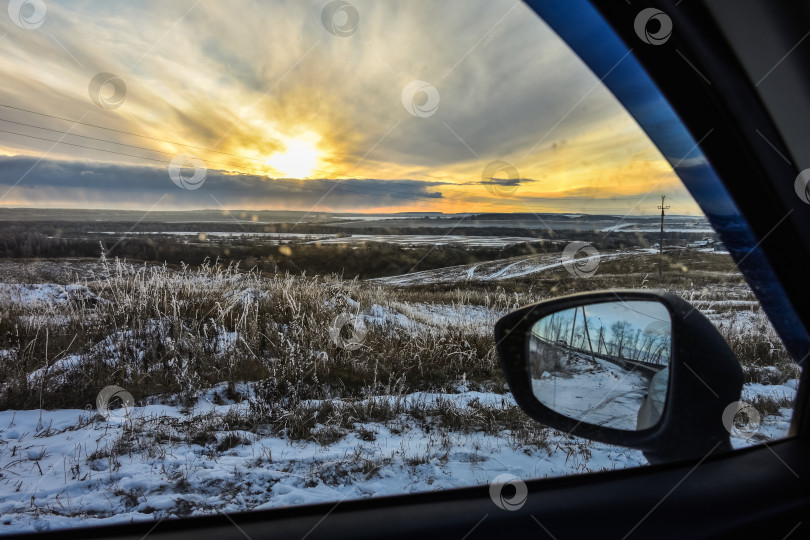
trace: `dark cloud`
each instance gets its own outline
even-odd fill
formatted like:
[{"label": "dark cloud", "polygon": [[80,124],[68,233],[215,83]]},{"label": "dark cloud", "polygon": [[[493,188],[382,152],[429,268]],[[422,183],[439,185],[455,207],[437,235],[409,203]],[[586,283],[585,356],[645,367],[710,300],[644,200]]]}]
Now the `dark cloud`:
[{"label": "dark cloud", "polygon": [[443,199],[443,194],[434,188],[445,184],[441,182],[425,182],[413,180],[343,179],[276,179],[254,175],[235,174],[209,169],[200,188],[193,190],[182,189],[171,180],[167,168],[157,167],[49,160],[41,160],[29,157],[0,157],[0,195],[4,203],[76,207],[81,205],[147,207],[163,197],[167,204],[180,208],[209,208],[220,204],[228,208],[264,208],[268,209],[307,208],[320,203],[320,207],[346,211],[415,204]]},{"label": "dark cloud", "polygon": [[506,178],[498,178],[495,177],[479,182],[479,184],[486,185],[495,185],[511,187],[514,186],[519,186],[529,182],[534,182],[534,180],[528,179],[522,179],[518,178],[514,179]]},{"label": "dark cloud", "polygon": [[522,178],[502,178],[492,177],[492,178],[476,181],[465,182],[464,185],[494,185],[506,187],[515,187],[536,182],[538,180]]}]

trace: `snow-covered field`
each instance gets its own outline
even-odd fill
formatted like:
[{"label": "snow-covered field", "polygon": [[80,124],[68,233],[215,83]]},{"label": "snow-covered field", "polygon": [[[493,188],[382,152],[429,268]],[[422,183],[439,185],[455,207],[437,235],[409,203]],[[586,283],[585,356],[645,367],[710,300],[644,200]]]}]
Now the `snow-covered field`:
[{"label": "snow-covered field", "polygon": [[[369,280],[392,285],[403,286],[436,283],[462,283],[466,281],[497,281],[529,276],[548,271],[562,268],[563,264],[559,253],[546,254],[517,257],[468,265],[456,266],[411,273],[404,275],[380,278]],[[603,253],[598,255],[599,263],[650,254],[651,249],[637,249]]]},{"label": "snow-covered field", "polygon": [[[502,380],[493,350],[492,325],[503,314],[536,298],[495,290],[477,302],[460,289],[456,300],[409,296],[398,287],[411,284],[493,281],[560,270],[559,255],[540,255],[361,282],[295,277],[268,278],[213,269],[194,271],[98,264],[82,283],[0,283],[0,324],[28,336],[20,348],[9,337],[0,348],[0,399],[5,405],[0,416],[0,531],[5,533],[311,503],[484,484],[505,473],[525,478],[549,477],[645,465],[641,452],[582,440],[537,424],[520,411]],[[735,448],[787,435],[799,374],[779,361],[778,344],[750,293],[732,285],[707,292],[680,292],[705,311],[726,337],[743,351],[747,337],[761,333],[772,344],[760,362],[748,360],[743,398],[763,410],[755,429],[731,434]],[[637,407],[643,381],[632,379],[617,366],[602,362],[599,372],[614,376],[625,399],[611,401],[618,409],[592,407],[604,422]],[[327,327],[345,313],[362,324],[356,349],[338,347]],[[135,403],[128,410],[100,407],[94,397],[108,384],[131,392]],[[555,389],[557,395],[573,390],[599,404],[592,373],[583,371]],[[602,261],[644,256],[646,250],[602,254]],[[536,379],[537,390],[545,394],[550,379]]]},{"label": "snow-covered field", "polygon": [[[470,247],[504,247],[517,244],[538,242],[536,237],[487,236],[439,235],[408,235],[366,234],[339,235],[331,234],[287,233],[230,231],[226,232],[219,232],[215,231],[202,233],[185,231],[171,232],[130,232],[125,235],[109,231],[104,231],[97,234],[124,236],[176,236],[196,238],[201,241],[216,239],[241,238],[259,238],[266,241],[271,239],[277,243],[288,241],[302,241],[310,243],[329,244],[353,244],[369,242],[389,243],[404,246],[433,246],[455,244]],[[355,221],[363,218],[354,218]]]},{"label": "snow-covered field", "polygon": [[[691,233],[698,233],[713,234],[716,232],[707,223],[695,224],[685,224],[687,223],[675,224],[669,223],[664,227],[664,232]],[[601,228],[600,232],[616,232],[620,231],[625,232],[652,233],[660,232],[660,228],[640,225],[636,223],[621,223],[619,224]]]},{"label": "snow-covered field", "polygon": [[406,246],[434,246],[456,244],[471,247],[504,247],[517,244],[537,242],[537,238],[530,237],[488,236],[435,235],[377,235],[355,234],[350,236],[338,237],[314,241],[309,243],[336,244],[350,244],[368,242],[375,242],[388,243]]},{"label": "snow-covered field", "polygon": [[[334,443],[324,444],[244,431],[237,434],[244,439],[227,450],[214,452],[201,445],[171,439],[178,426],[192,421],[190,417],[222,416],[248,408],[248,403],[218,406],[204,400],[185,414],[179,407],[160,405],[137,407],[131,411],[131,426],[109,421],[82,410],[36,411],[5,411],[0,414],[3,446],[0,512],[4,532],[34,530],[56,527],[156,519],[161,516],[256,509],[485,484],[500,474],[509,473],[521,477],[542,477],[644,465],[642,453],[579,441],[556,432],[534,445],[513,441],[510,432],[494,434],[432,430],[406,413],[386,423],[356,423],[355,430]],[[397,398],[377,398],[425,404],[439,400],[446,410],[467,408],[471,401],[499,406],[510,397],[487,393],[469,392],[447,395],[415,394]],[[161,432],[163,440],[157,444],[152,437]]]},{"label": "snow-covered field", "polygon": [[179,231],[155,232],[146,232],[134,231],[123,234],[111,231],[104,231],[97,234],[121,236],[121,237],[132,236],[173,236],[188,237],[202,241],[218,239],[251,238],[259,238],[266,241],[273,241],[277,244],[289,241],[322,241],[333,238],[336,235],[328,234],[288,233],[233,231],[216,231],[200,233],[201,232]]}]

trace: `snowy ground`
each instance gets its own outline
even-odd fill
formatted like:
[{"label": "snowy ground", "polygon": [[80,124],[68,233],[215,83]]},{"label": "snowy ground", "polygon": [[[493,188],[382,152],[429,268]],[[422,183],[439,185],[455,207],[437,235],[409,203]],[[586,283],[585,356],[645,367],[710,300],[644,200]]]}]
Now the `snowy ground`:
[{"label": "snowy ground", "polygon": [[[124,235],[111,231],[104,231],[95,234],[126,236],[173,236],[196,237],[201,241],[212,239],[241,238],[260,238],[264,240],[274,240],[278,243],[289,241],[303,241],[308,243],[329,244],[352,244],[370,242],[390,243],[405,246],[426,246],[456,244],[472,247],[504,247],[517,244],[538,242],[538,238],[531,237],[442,235],[423,235],[353,234],[349,236],[330,234],[254,232],[234,231],[221,232],[217,231],[200,233],[188,231],[142,232],[135,231]],[[362,218],[356,218],[352,220],[362,220]]]},{"label": "snowy ground", "polygon": [[[673,224],[671,223],[665,226],[664,232],[693,233],[715,234],[715,230],[706,224],[694,224],[688,225],[684,223],[680,224]],[[601,229],[600,232],[615,232],[619,231],[626,232],[653,233],[659,232],[660,228],[645,226],[634,223],[620,223],[622,224],[608,226]]]},{"label": "snowy ground", "polygon": [[456,244],[472,247],[504,247],[517,244],[537,242],[538,238],[528,237],[471,236],[451,235],[376,235],[357,234],[346,237],[340,237],[309,242],[311,243],[334,244],[349,244],[367,242],[379,242],[410,246],[430,246]]},{"label": "snowy ground", "polygon": [[598,425],[627,430],[635,430],[639,411],[650,383],[650,378],[640,373],[625,369],[611,362],[601,359],[590,360],[579,354],[573,354],[566,364],[565,371],[552,373],[544,372],[540,378],[532,380],[533,392],[543,404],[571,418]]},{"label": "snowy ground", "polygon": [[[373,279],[368,281],[383,283],[390,285],[403,286],[431,283],[461,283],[469,281],[496,281],[529,276],[563,267],[563,263],[559,253],[554,254],[534,255],[467,265],[457,266],[411,273],[403,275]],[[650,249],[632,250],[602,253],[598,255],[599,263],[630,257],[650,254]],[[579,261],[585,261],[584,257]]]},{"label": "snowy ground", "polygon": [[86,286],[77,284],[64,286],[52,283],[36,284],[12,284],[0,283],[0,306],[19,305],[34,307],[52,306],[82,300],[98,301],[98,297],[89,290]]},{"label": "snowy ground", "polygon": [[[264,508],[485,484],[503,473],[534,478],[638,466],[646,463],[640,452],[581,441],[555,432],[536,444],[517,442],[507,431],[496,435],[435,431],[406,414],[388,422],[358,424],[354,432],[331,444],[288,440],[280,437],[241,432],[244,442],[217,454],[201,445],[172,440],[172,433],[193,417],[222,415],[247,407],[247,403],[219,406],[202,401],[191,412],[174,406],[156,405],[134,408],[130,425],[80,410],[38,411],[4,411],[0,413],[0,514],[3,533],[71,526],[156,519],[163,516]],[[404,396],[404,400],[418,404],[440,400],[462,409],[471,402],[506,407],[515,406],[509,396],[474,392],[447,395],[419,394]],[[142,441],[164,434],[159,444]]]},{"label": "snowy ground", "polygon": [[[645,465],[641,452],[584,441],[549,430],[544,440],[525,444],[506,431],[496,435],[433,430],[406,414],[386,423],[364,423],[333,444],[289,440],[282,437],[244,432],[218,432],[220,442],[236,434],[242,441],[222,452],[212,452],[210,447],[185,442],[175,433],[194,418],[220,417],[248,406],[248,402],[219,406],[203,399],[191,411],[168,405],[138,406],[131,411],[131,422],[103,418],[91,410],[0,411],[0,533],[157,519],[161,517],[266,508],[486,484],[500,474],[508,473],[523,478],[540,478]],[[511,396],[474,392],[455,394],[418,394],[394,398],[420,404],[441,399],[463,410],[471,401],[492,406],[513,407]],[[757,441],[785,436],[791,411],[783,410],[781,416],[766,418],[753,438],[734,437],[732,442],[737,449]],[[790,393],[796,390],[787,386],[765,391]],[[747,386],[748,397],[764,389]]]},{"label": "snowy ground", "polygon": [[[294,438],[259,426],[252,430],[230,422],[248,417],[256,404],[255,390],[243,383],[238,398],[229,398],[224,383],[205,390],[193,406],[177,404],[176,396],[151,396],[139,402],[124,421],[115,413],[106,417],[94,409],[0,410],[0,534],[225,511],[237,511],[485,484],[504,472],[523,478],[541,478],[645,465],[641,452],[594,443],[537,426],[527,419],[530,429],[485,430],[475,423],[451,422],[476,414],[485,419],[499,415],[525,418],[508,392],[476,391],[462,379],[441,393],[416,392],[383,394],[352,401],[339,399],[303,403],[315,425],[312,436]],[[401,330],[417,336],[459,332],[469,339],[490,335],[493,324],[505,311],[478,305],[391,301],[363,305],[346,299],[367,326]],[[23,323],[48,327],[61,324],[59,308],[80,305],[108,305],[85,285],[0,284],[0,308],[23,304],[32,310]],[[595,409],[593,420],[608,423],[637,409],[644,380],[627,377],[618,366],[601,361],[597,369],[585,369],[555,385],[556,394],[574,391],[592,405],[605,396],[601,384],[623,384],[607,407]],[[536,273],[561,266],[559,255],[545,255],[438,270],[375,281],[395,285],[430,282],[462,282],[466,279],[497,280]],[[694,299],[715,324],[739,334],[761,325],[763,316],[751,310],[751,298],[742,294],[738,297]],[[786,401],[795,397],[798,382],[771,366],[762,366],[757,374],[759,381],[745,384],[742,399],[751,402],[763,397]],[[783,407],[774,414],[764,414],[753,431],[733,433],[732,444],[737,448],[787,436],[792,409]],[[127,339],[126,330],[118,330],[94,345],[88,356],[67,355],[47,366],[51,377],[78,370],[84,358],[100,357],[113,364],[119,360],[115,342]],[[373,400],[396,411],[391,417],[375,421],[351,421],[350,407],[370,406]],[[228,306],[251,304],[266,296],[268,292],[249,287],[227,293]],[[238,340],[236,332],[220,332],[214,350],[224,353]],[[346,425],[337,428],[331,419],[316,416],[325,404],[333,406]],[[604,253],[601,260],[636,256],[647,251]],[[550,378],[536,380],[537,392],[547,395]],[[29,383],[42,380],[43,370],[27,371]],[[12,350],[0,350],[0,362],[13,360]]]}]

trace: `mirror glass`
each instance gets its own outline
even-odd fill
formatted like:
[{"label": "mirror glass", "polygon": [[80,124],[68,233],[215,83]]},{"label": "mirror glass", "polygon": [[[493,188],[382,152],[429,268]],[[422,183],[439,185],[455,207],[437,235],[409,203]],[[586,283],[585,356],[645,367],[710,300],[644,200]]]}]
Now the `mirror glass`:
[{"label": "mirror glass", "polygon": [[528,366],[534,395],[544,405],[559,413],[578,421],[624,430],[641,430],[654,426],[660,418],[666,401],[671,351],[671,318],[666,307],[659,302],[634,300],[597,303],[566,309],[546,316],[534,324],[528,338]]}]

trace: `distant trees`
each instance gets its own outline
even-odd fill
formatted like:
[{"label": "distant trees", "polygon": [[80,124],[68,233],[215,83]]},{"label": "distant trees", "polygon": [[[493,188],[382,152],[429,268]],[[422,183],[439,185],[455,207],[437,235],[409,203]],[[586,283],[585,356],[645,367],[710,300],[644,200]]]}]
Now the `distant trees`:
[{"label": "distant trees", "polygon": [[290,272],[295,274],[324,275],[335,273],[351,278],[358,276],[364,279],[480,262],[542,252],[547,247],[534,244],[527,244],[504,247],[473,247],[458,245],[419,246],[415,247],[383,242],[371,242],[344,244],[310,243],[290,241],[281,251],[276,239],[260,236],[226,237],[200,239],[201,235],[154,235],[119,233],[102,235],[78,231],[76,224],[63,229],[57,229],[41,224],[27,224],[27,228],[13,228],[0,231],[0,258],[47,258],[80,257],[95,258],[100,256],[99,242],[109,251],[106,256],[125,258],[129,260],[174,264],[184,263],[194,265],[202,264],[206,259],[218,259],[224,262],[240,262],[243,268],[256,267],[265,272]]},{"label": "distant trees", "polygon": [[646,329],[634,328],[628,321],[616,321],[610,325],[609,331],[605,333],[604,328],[600,327],[597,334],[595,350],[600,351],[604,348],[607,354],[620,358],[651,363],[662,364],[668,363],[670,354],[671,338],[668,333],[655,329]]},{"label": "distant trees", "polygon": [[613,338],[611,344],[612,348],[611,353],[613,356],[622,357],[626,347],[628,346],[629,338],[630,324],[625,321],[617,321],[611,324],[610,328]]},{"label": "distant trees", "polygon": [[[261,233],[328,234],[343,237],[360,234],[448,235],[449,228],[421,222],[415,227],[379,227],[349,223],[342,227],[326,224],[302,223],[255,224],[229,221],[189,223],[145,221],[141,223],[102,221],[91,220],[84,221],[5,221],[0,226],[0,258],[26,258],[99,257],[99,240],[110,250],[108,256],[140,261],[174,264],[200,264],[207,259],[218,259],[224,262],[241,262],[241,266],[256,267],[265,272],[305,272],[310,275],[341,274],[347,277],[373,278],[520,256],[560,252],[564,244],[571,240],[590,240],[601,250],[649,244],[654,235],[649,238],[641,233],[614,233],[601,240],[594,241],[593,231],[544,231],[522,227],[518,221],[515,227],[483,226],[452,228],[453,235],[481,237],[488,236],[513,236],[531,238],[527,242],[499,247],[471,247],[459,244],[424,246],[405,246],[382,242],[342,244],[320,244],[294,240],[286,244],[289,254],[279,252],[278,240],[265,237]],[[241,236],[217,237],[209,234],[206,240],[200,239],[205,233],[218,232],[239,232]],[[647,265],[645,260],[627,260],[628,271],[633,271],[633,265]],[[188,231],[199,233],[191,236],[171,233]]]}]

